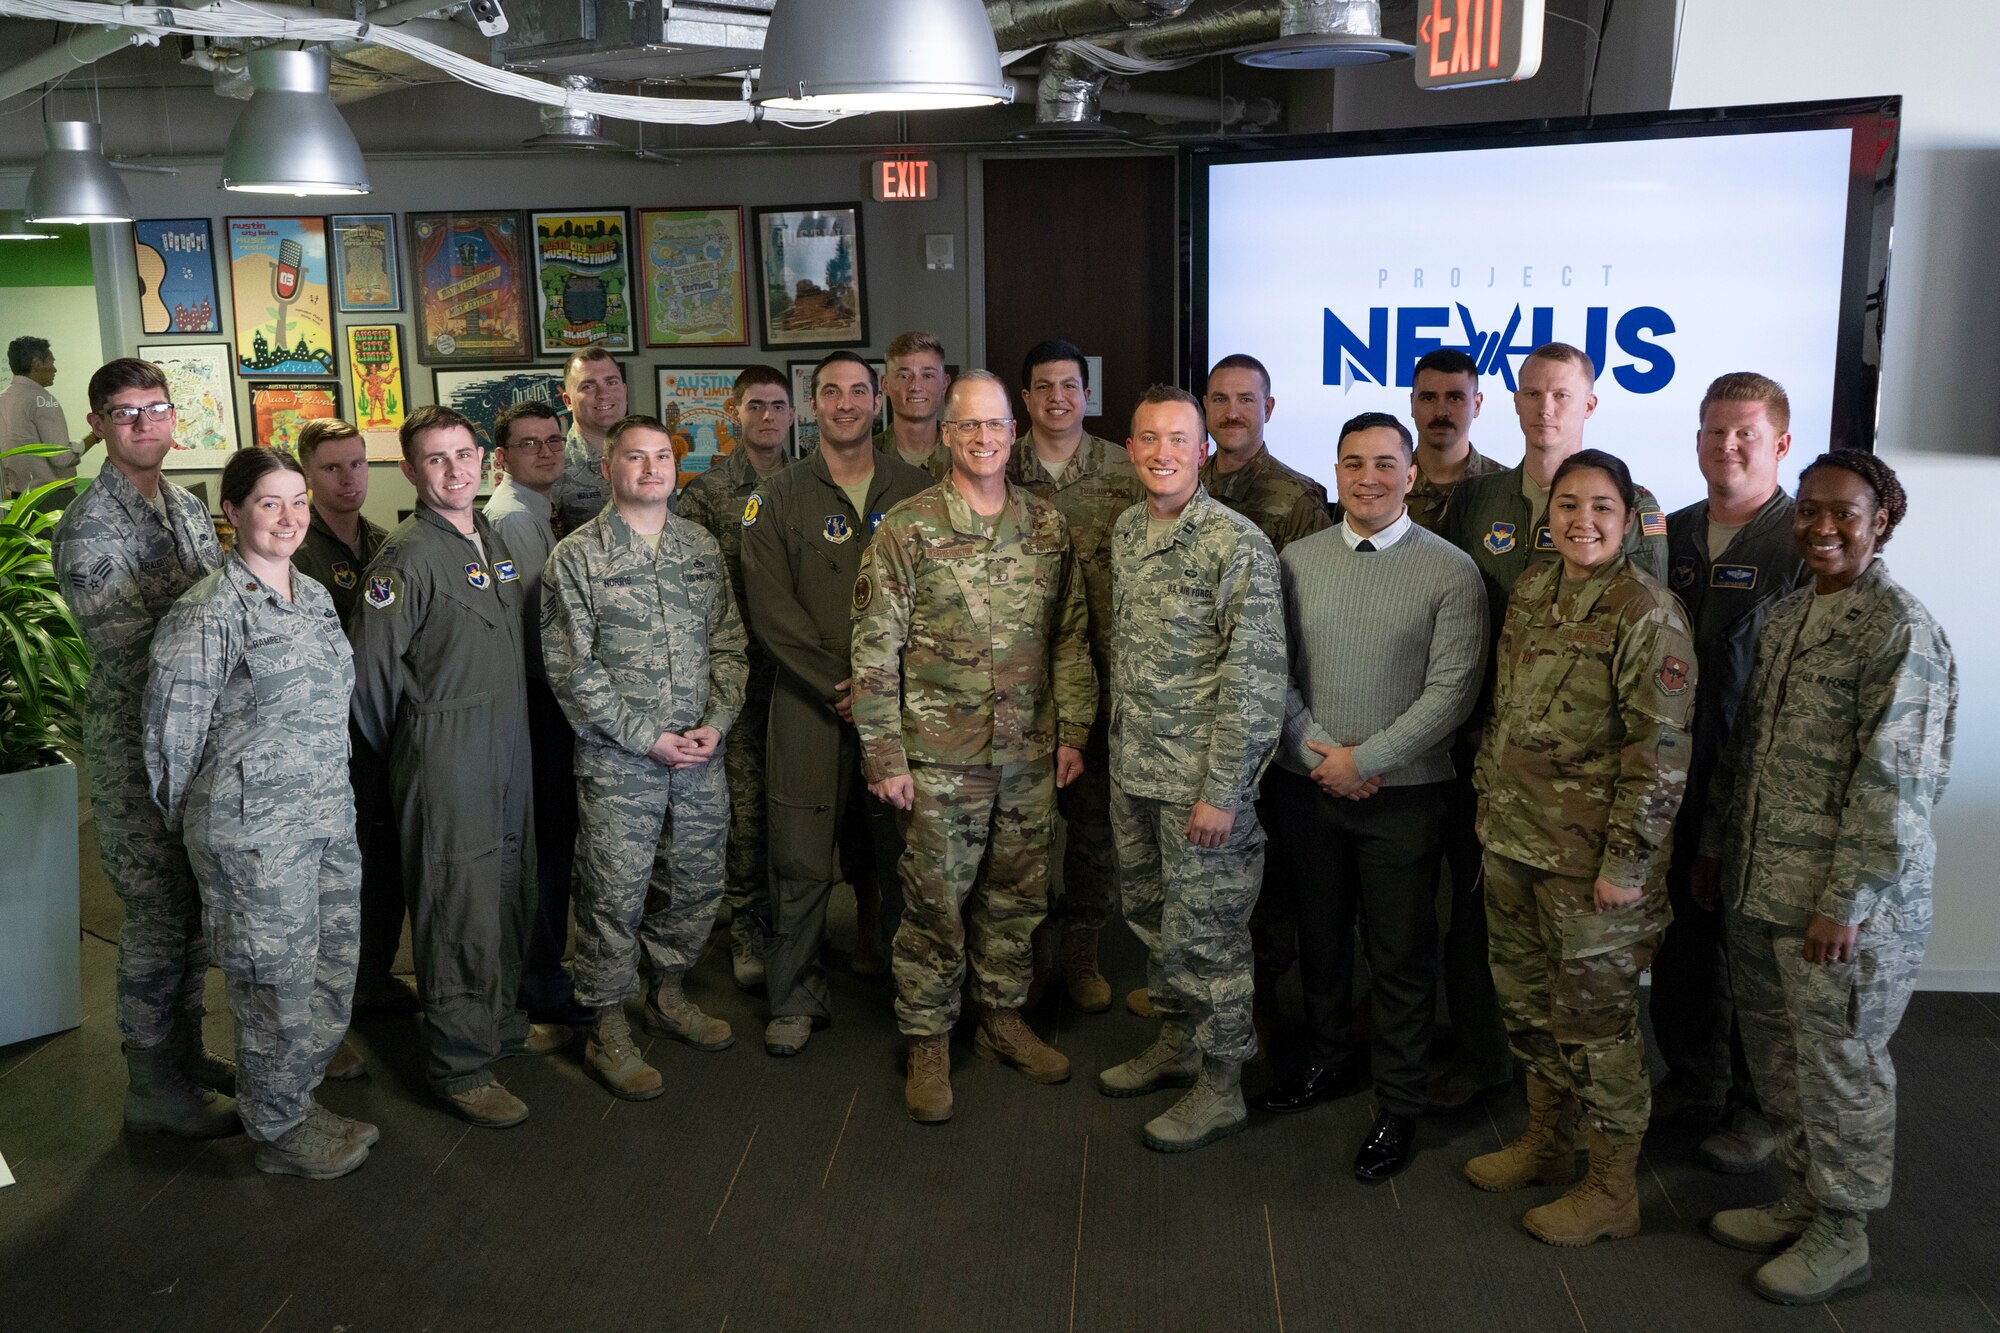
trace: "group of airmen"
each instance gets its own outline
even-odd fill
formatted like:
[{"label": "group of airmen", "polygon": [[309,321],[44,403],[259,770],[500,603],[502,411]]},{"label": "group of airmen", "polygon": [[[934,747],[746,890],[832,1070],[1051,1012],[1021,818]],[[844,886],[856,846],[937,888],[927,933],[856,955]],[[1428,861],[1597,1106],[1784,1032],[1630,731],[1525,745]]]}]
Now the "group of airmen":
[{"label": "group of airmen", "polygon": [[[684,987],[724,905],[733,978],[768,997],[767,1053],[795,1058],[833,1017],[825,973],[828,905],[842,882],[856,895],[855,972],[891,975],[913,1120],[952,1117],[951,1041],[969,993],[976,1053],[1051,1085],[1071,1070],[1023,1016],[1058,988],[1084,1014],[1111,1007],[1098,936],[1120,914],[1147,950],[1146,984],[1125,999],[1157,1035],[1096,1081],[1115,1098],[1186,1089],[1140,1131],[1149,1148],[1178,1152],[1372,1086],[1378,1109],[1353,1171],[1379,1182],[1409,1164],[1418,1118],[1527,1081],[1528,1127],[1465,1172],[1483,1190],[1559,1187],[1523,1224],[1554,1245],[1635,1234],[1639,1136],[1667,1113],[1715,1122],[1700,1153],[1717,1170],[1754,1171],[1775,1155],[1792,1183],[1777,1201],[1710,1220],[1718,1242],[1770,1255],[1754,1282],[1771,1300],[1813,1302],[1869,1276],[1865,1215],[1888,1202],[1896,1099],[1888,1051],[1930,929],[1931,811],[1948,774],[1957,678],[1944,633],[1876,558],[1907,506],[1892,469],[1868,453],[1824,454],[1784,493],[1790,406],[1765,376],[1724,374],[1701,400],[1695,452],[1708,498],[1670,516],[1583,432],[1597,401],[1589,357],[1561,343],[1535,349],[1517,372],[1522,462],[1506,468],[1470,444],[1484,400],[1475,363],[1446,349],[1416,363],[1409,419],[1363,413],[1327,444],[1337,497],[1265,447],[1276,401],[1266,368],[1246,354],[1218,361],[1199,396],[1157,385],[1139,399],[1124,446],[1086,433],[1087,359],[1058,339],[1028,352],[1016,388],[983,369],[950,376],[937,339],[912,332],[889,345],[885,376],[848,351],[824,358],[799,409],[780,371],[752,366],[734,384],[735,448],[678,493],[674,433],[628,408],[617,362],[593,348],[566,363],[567,431],[548,404],[518,403],[490,426],[502,478],[482,511],[476,424],[444,406],[416,409],[400,432],[416,510],[390,534],[365,519],[365,443],[345,422],[313,422],[291,454],[248,448],[222,474],[227,554],[201,501],[160,474],[176,415],[159,368],[124,358],[91,378],[91,421],[108,461],[56,530],[57,576],[93,655],[84,741],[105,868],[126,909],[118,976],[130,1130],[252,1137],[260,1170],[327,1179],[358,1168],[379,1132],[318,1102],[320,1080],[357,1077],[350,1008],[422,1009],[432,1091],[474,1125],[517,1125],[529,1109],[495,1077],[501,1058],[558,1052],[582,1029],[584,1066],[616,1097],[646,1101],[665,1090],[629,1024],[715,1052],[735,1039]],[[1275,1032],[1279,979],[1298,966],[1309,1034],[1302,1063],[1246,1104],[1240,1077]],[[202,1049],[203,974],[212,961],[225,975],[237,1037],[234,1064]],[[1648,970],[1665,1084],[1649,1085],[1639,1035],[1639,975]],[[787,459],[795,409],[814,415],[819,448]],[[391,970],[407,910],[417,985]]]}]

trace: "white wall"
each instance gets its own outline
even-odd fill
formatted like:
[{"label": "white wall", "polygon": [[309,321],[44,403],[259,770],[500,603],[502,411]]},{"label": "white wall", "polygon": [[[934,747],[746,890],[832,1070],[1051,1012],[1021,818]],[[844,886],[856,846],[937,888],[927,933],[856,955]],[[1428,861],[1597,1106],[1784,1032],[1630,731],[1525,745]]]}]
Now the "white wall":
[{"label": "white wall", "polygon": [[2000,84],[1980,60],[1956,55],[2000,47],[2000,7],[1974,0],[1950,0],[1906,12],[1875,0],[1685,0],[1671,105],[1676,108],[1896,94],[1904,101],[1877,450],[1897,467],[1911,498],[1910,516],[1885,555],[1896,576],[1925,602],[1951,635],[1962,681],[1956,757],[1950,789],[1938,813],[1937,915],[1922,982],[1940,988],[2000,990],[2000,911],[1993,893],[1993,868],[2000,865],[2000,623],[1985,549],[2000,495],[2000,396],[1992,364],[2000,336],[2000,263],[1993,254],[1993,219],[2000,214]]}]

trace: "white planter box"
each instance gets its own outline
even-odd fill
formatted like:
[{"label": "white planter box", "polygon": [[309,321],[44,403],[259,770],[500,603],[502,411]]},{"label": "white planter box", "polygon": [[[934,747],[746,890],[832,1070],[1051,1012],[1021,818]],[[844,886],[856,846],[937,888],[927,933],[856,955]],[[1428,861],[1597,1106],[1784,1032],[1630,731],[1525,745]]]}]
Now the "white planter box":
[{"label": "white planter box", "polygon": [[77,771],[66,762],[32,771],[0,775],[0,879],[0,1046],[76,1027],[82,1022],[79,899]]}]

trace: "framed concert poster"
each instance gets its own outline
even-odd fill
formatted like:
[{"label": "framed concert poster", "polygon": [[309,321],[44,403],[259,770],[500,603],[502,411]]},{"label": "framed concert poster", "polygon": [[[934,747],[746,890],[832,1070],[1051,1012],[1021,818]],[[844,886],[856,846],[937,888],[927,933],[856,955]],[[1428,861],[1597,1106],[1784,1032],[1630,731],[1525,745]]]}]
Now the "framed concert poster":
[{"label": "framed concert poster", "polygon": [[394,214],[371,215],[337,215],[331,218],[331,229],[336,307],[340,313],[382,313],[400,311],[402,306]]},{"label": "framed concert poster", "polygon": [[737,448],[738,435],[726,409],[741,367],[660,367],[656,369],[659,416],[674,439],[680,486],[714,465]]},{"label": "framed concert poster", "polygon": [[566,433],[571,416],[561,396],[564,374],[560,367],[532,366],[515,368],[462,369],[437,369],[433,371],[435,402],[458,411],[472,422],[479,445],[490,454],[493,447],[491,428],[500,414],[515,403],[526,401],[545,402],[556,411]]},{"label": "framed concert poster", "polygon": [[851,203],[803,208],[757,208],[754,213],[765,347],[858,346],[868,343],[865,303],[860,204]]},{"label": "framed concert poster", "polygon": [[749,342],[748,294],[743,260],[741,207],[696,209],[651,209],[638,211],[638,245],[645,340],[647,347],[706,347],[747,346]]},{"label": "framed concert poster", "polygon": [[226,219],[230,259],[237,374],[249,378],[325,377],[336,372],[324,217],[257,217]]},{"label": "framed concert poster", "polygon": [[168,393],[176,408],[174,444],[162,465],[168,469],[220,469],[240,446],[235,408],[234,351],[227,342],[210,343],[139,344],[135,350],[136,356],[160,366],[168,382]]},{"label": "framed concert poster", "polygon": [[253,444],[296,454],[298,431],[310,420],[340,417],[338,382],[253,383],[248,386],[253,424]]},{"label": "framed concert poster", "polygon": [[583,346],[600,345],[613,352],[634,349],[627,216],[623,209],[600,210],[535,212],[531,216],[540,349],[544,355],[566,354]]},{"label": "framed concert poster", "polygon": [[414,304],[418,361],[430,366],[531,361],[535,347],[529,333],[529,257],[525,224],[519,211],[483,212],[412,214],[407,219],[416,292]]},{"label": "framed concert poster", "polygon": [[139,220],[134,223],[134,242],[140,285],[141,331],[146,334],[220,334],[222,330],[211,222],[206,218],[166,220]]},{"label": "framed concert poster", "polygon": [[348,384],[354,407],[353,423],[364,437],[369,461],[398,461],[401,457],[399,430],[408,414],[406,373],[403,360],[401,327],[394,324],[350,325],[344,330],[347,350]]}]

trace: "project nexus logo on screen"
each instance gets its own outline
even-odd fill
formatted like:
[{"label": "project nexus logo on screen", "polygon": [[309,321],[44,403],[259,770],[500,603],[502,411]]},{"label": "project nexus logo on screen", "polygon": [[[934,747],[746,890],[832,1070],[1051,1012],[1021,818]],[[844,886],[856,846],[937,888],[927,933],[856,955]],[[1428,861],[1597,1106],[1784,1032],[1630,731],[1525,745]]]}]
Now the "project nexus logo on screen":
[{"label": "project nexus logo on screen", "polygon": [[[1655,394],[1671,385],[1676,371],[1675,358],[1663,340],[1677,331],[1674,317],[1657,305],[1557,304],[1502,307],[1488,299],[1475,310],[1463,300],[1445,304],[1374,305],[1365,311],[1324,307],[1323,383],[1349,389],[1356,382],[1410,388],[1417,360],[1440,347],[1463,351],[1475,361],[1482,376],[1497,374],[1508,391],[1515,389],[1514,365],[1536,347],[1558,339],[1580,346],[1590,357],[1600,377],[1608,373],[1619,387],[1633,394]],[[1494,288],[1506,279],[1495,265],[1480,283],[1474,273],[1473,287]],[[1559,281],[1567,289],[1580,281],[1575,266],[1563,265]],[[1449,288],[1461,288],[1466,276],[1458,267],[1443,275]],[[1534,286],[1534,267],[1522,266],[1520,286]],[[1612,265],[1598,265],[1600,285],[1610,287]],[[1377,287],[1390,285],[1390,270],[1378,269]],[[1424,287],[1423,269],[1413,270],[1411,287]]]}]

